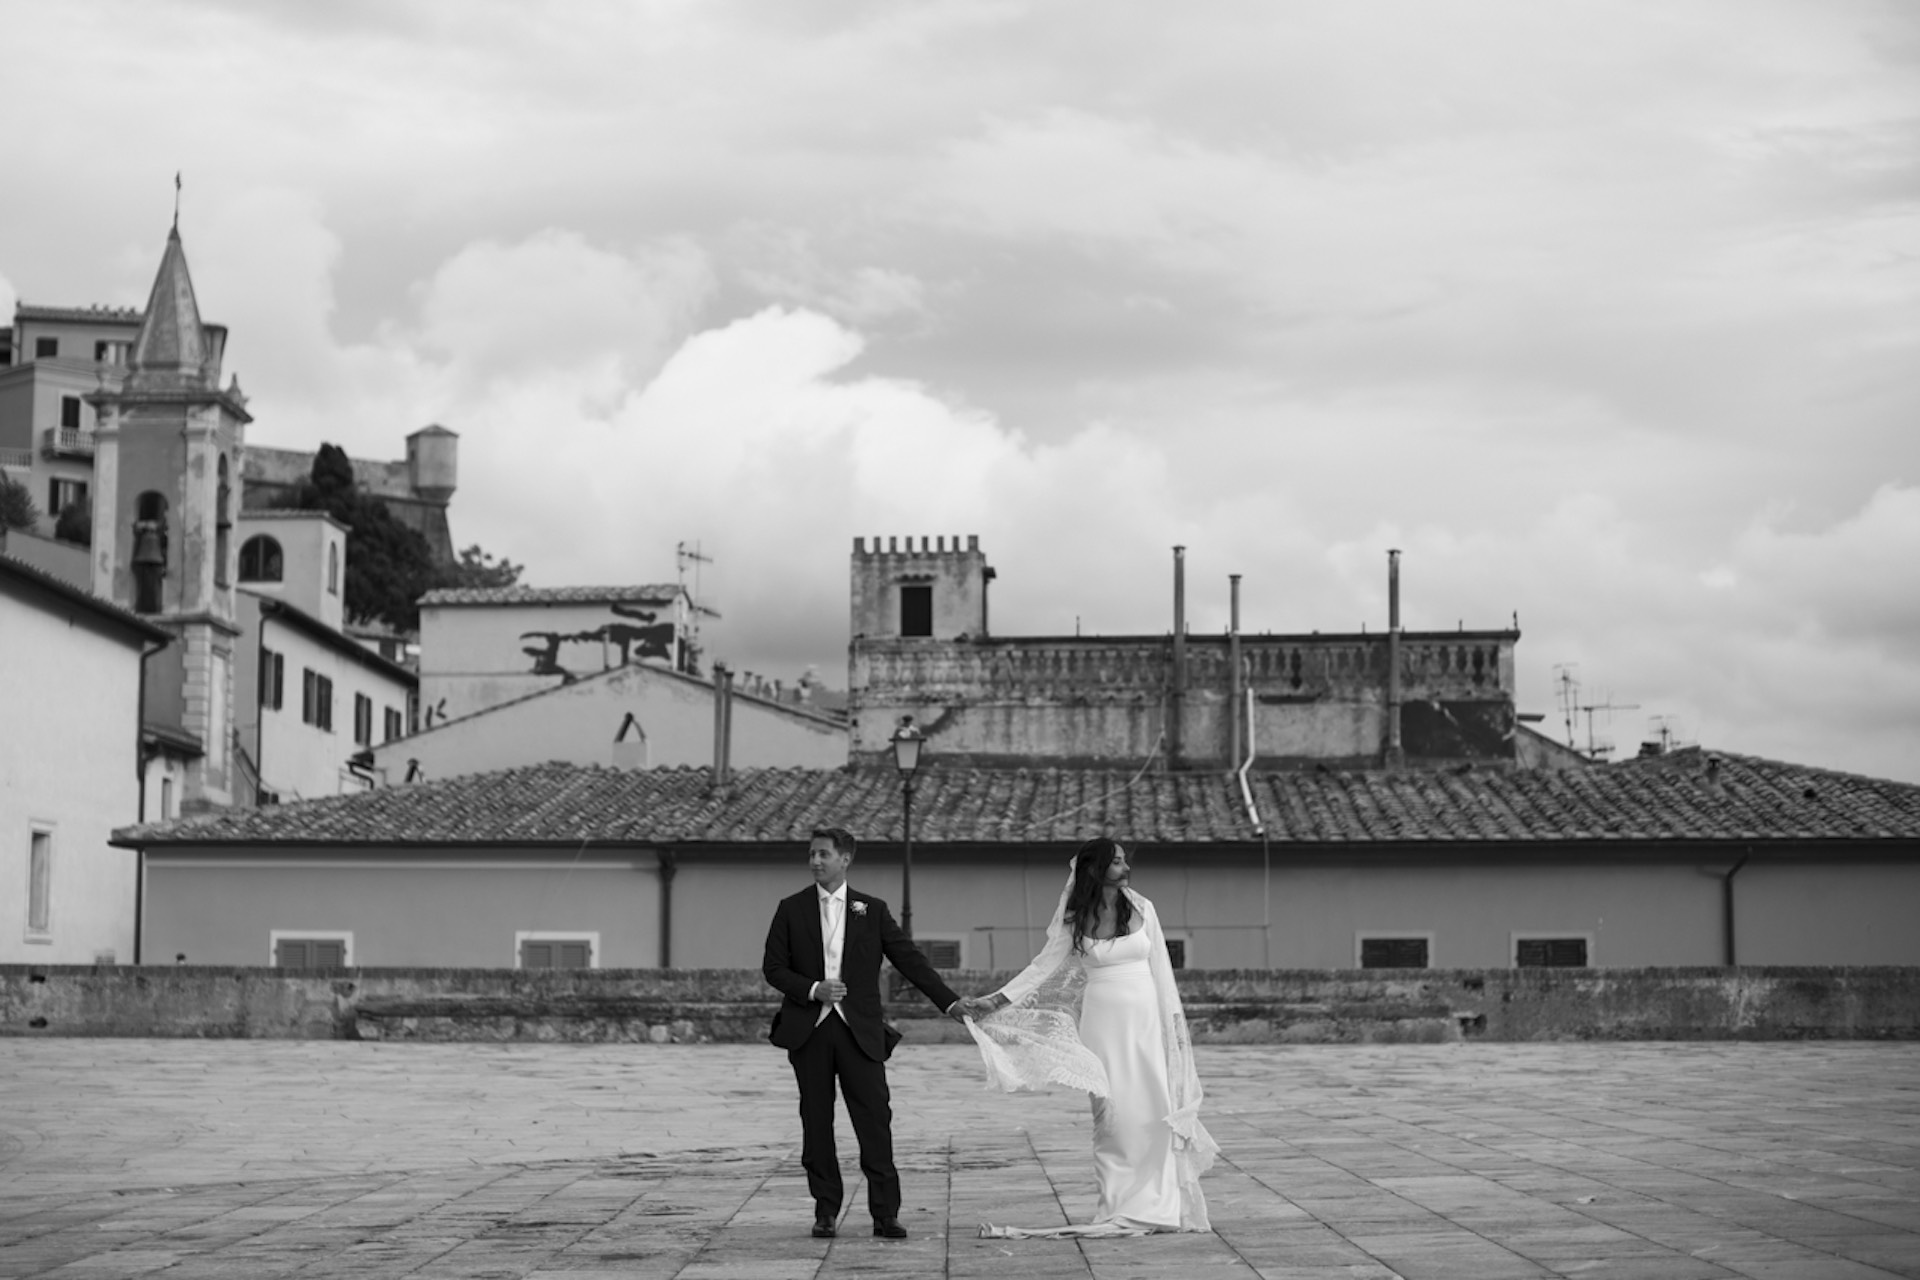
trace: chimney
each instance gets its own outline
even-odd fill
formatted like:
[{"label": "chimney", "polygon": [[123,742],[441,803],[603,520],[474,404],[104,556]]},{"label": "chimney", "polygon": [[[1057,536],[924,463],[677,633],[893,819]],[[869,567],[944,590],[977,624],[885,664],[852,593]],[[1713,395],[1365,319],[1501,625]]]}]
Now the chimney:
[{"label": "chimney", "polygon": [[1388,551],[1389,561],[1388,678],[1387,702],[1388,706],[1387,741],[1384,762],[1388,768],[1398,768],[1404,765],[1401,716],[1402,711],[1401,632],[1399,579],[1400,550],[1393,549]]},{"label": "chimney", "polygon": [[715,788],[723,787],[729,782],[730,764],[730,730],[732,687],[732,673],[725,664],[715,663],[712,668],[714,689],[714,757],[712,782]]},{"label": "chimney", "polygon": [[1240,621],[1240,586],[1242,574],[1229,574],[1230,588],[1230,616],[1229,655],[1231,694],[1230,705],[1230,752],[1228,758],[1229,769],[1237,769],[1242,756],[1243,728],[1242,722],[1244,677],[1242,667]]},{"label": "chimney", "polygon": [[1169,723],[1167,738],[1169,769],[1183,768],[1183,724],[1187,677],[1186,652],[1186,627],[1184,601],[1185,547],[1177,544],[1174,549],[1174,606],[1172,659],[1173,665]]}]

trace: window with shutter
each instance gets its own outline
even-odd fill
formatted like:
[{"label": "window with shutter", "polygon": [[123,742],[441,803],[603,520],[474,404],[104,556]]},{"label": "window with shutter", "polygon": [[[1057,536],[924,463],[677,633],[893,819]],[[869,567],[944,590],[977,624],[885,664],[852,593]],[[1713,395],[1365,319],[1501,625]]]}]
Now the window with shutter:
[{"label": "window with shutter", "polygon": [[958,969],[961,965],[961,945],[958,939],[933,938],[916,940],[931,965],[937,969]]},{"label": "window with shutter", "polygon": [[1385,968],[1424,968],[1429,966],[1429,939],[1425,937],[1388,937],[1362,937],[1360,944],[1360,967],[1364,969]]},{"label": "window with shutter", "polygon": [[594,967],[594,955],[598,935],[560,935],[546,934],[535,936],[517,935],[520,967],[528,969],[549,968],[585,969]]},{"label": "window with shutter", "polygon": [[349,939],[346,935],[276,937],[273,941],[274,966],[284,968],[344,968],[349,962]]},{"label": "window with shutter", "polygon": [[1588,963],[1588,940],[1582,936],[1567,937],[1524,937],[1515,939],[1515,964],[1519,967],[1586,967]]}]

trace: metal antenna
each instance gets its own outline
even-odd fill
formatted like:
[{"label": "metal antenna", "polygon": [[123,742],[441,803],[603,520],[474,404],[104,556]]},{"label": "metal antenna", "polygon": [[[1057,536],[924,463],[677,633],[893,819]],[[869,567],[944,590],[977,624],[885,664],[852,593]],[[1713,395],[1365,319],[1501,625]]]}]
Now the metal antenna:
[{"label": "metal antenna", "polygon": [[1639,704],[1613,704],[1609,696],[1607,700],[1593,704],[1582,705],[1578,709],[1586,715],[1588,744],[1585,753],[1589,759],[1598,760],[1610,755],[1614,749],[1614,744],[1609,740],[1595,741],[1593,729],[1593,716],[1596,711],[1606,714],[1609,723],[1613,711],[1639,709]]},{"label": "metal antenna", "polygon": [[1566,745],[1570,749],[1576,749],[1574,719],[1578,704],[1579,682],[1573,673],[1577,667],[1577,663],[1556,664],[1553,668],[1558,697],[1562,708],[1567,737]]},{"label": "metal antenna", "polygon": [[173,230],[177,233],[180,212],[182,181],[181,171],[177,170],[175,179],[176,195],[173,222]]},{"label": "metal antenna", "polygon": [[688,565],[693,565],[694,586],[692,591],[687,593],[690,605],[689,638],[697,649],[700,632],[700,565],[712,563],[712,559],[701,553],[701,544],[697,540],[690,545],[687,541],[681,541],[676,544],[676,561],[679,586],[685,592]]}]

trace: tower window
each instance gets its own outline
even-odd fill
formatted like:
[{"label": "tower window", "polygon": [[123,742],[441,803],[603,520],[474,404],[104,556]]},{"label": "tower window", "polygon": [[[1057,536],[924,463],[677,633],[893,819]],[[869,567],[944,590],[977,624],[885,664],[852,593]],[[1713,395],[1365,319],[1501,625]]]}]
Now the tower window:
[{"label": "tower window", "polygon": [[930,637],[933,633],[933,606],[931,585],[903,585],[900,589],[901,614],[900,619],[900,634],[905,637]]},{"label": "tower window", "polygon": [[232,524],[231,507],[231,491],[227,458],[224,453],[219,456],[217,478],[215,556],[214,568],[216,584],[222,587],[229,586],[229,568],[231,549],[230,537]]},{"label": "tower window", "polygon": [[240,582],[279,582],[283,580],[284,562],[282,550],[276,539],[265,535],[256,535],[245,542],[240,550],[239,577]]},{"label": "tower window", "polygon": [[61,396],[61,428],[68,430],[81,430],[81,399],[76,396]]},{"label": "tower window", "polygon": [[339,594],[339,549],[338,544],[329,544],[328,551],[327,590],[330,594]]}]

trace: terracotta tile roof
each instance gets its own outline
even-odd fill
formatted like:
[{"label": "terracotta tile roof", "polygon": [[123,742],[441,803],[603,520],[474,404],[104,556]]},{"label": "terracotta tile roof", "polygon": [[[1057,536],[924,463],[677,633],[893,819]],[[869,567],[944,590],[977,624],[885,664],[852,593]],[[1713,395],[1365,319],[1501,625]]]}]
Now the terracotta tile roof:
[{"label": "terracotta tile roof", "polygon": [[[1738,756],[1681,752],[1660,761],[1565,772],[1532,771],[1275,773],[1249,779],[1273,842],[1360,847],[1384,844],[1533,844],[1920,840],[1920,787]],[[737,772],[724,799],[713,795],[707,769],[616,770],[556,763],[252,810],[235,809],[116,833],[116,843],[147,846],[233,843],[496,844],[799,843],[816,825],[840,824],[871,840],[900,839],[900,782],[890,770],[758,769]],[[1257,843],[1234,778],[1225,774],[1127,775],[1073,770],[946,770],[935,766],[916,779],[914,839],[931,844],[1073,843],[1104,830],[1146,844]]]},{"label": "terracotta tile roof", "polygon": [[499,588],[445,588],[426,592],[419,601],[421,607],[475,605],[554,604],[588,603],[666,603],[683,594],[683,588],[676,583],[592,587],[591,586],[542,588],[523,586]]},{"label": "terracotta tile roof", "polygon": [[125,325],[141,323],[144,315],[143,309],[137,307],[36,305],[21,302],[16,304],[16,315],[19,319],[52,322],[106,322]]},{"label": "terracotta tile roof", "polygon": [[85,609],[103,619],[117,624],[126,630],[137,643],[141,639],[163,642],[171,642],[175,637],[149,620],[75,586],[59,576],[0,551],[0,572],[36,586],[44,593]]}]

